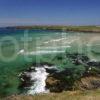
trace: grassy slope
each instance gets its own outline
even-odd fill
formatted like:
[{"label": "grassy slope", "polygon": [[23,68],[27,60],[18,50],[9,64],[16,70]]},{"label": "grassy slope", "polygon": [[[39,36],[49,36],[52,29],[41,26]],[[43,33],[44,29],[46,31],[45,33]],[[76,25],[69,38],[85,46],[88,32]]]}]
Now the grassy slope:
[{"label": "grassy slope", "polygon": [[12,96],[5,99],[0,99],[3,100],[100,100],[100,90],[97,90],[93,91],[82,91],[84,92],[80,91],[72,91],[74,92],[69,91],[57,94],[51,93],[49,95],[47,94],[43,95],[29,96],[22,96],[24,95],[20,96]]},{"label": "grassy slope", "polygon": [[36,26],[18,26],[15,28],[20,29],[41,29],[54,30],[68,31],[84,32],[100,32],[100,26],[48,26],[50,25],[46,26],[48,25],[44,26],[42,26],[36,25],[38,26],[34,25]]}]

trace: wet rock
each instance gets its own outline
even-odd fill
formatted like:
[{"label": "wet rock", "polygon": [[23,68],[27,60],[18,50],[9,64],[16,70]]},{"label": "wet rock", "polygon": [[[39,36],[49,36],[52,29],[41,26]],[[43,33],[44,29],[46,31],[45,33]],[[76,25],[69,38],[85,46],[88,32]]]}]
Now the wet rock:
[{"label": "wet rock", "polygon": [[87,63],[89,67],[90,66],[91,66],[100,68],[100,62],[92,61],[91,61]]},{"label": "wet rock", "polygon": [[22,89],[27,88],[31,86],[33,82],[31,81],[31,77],[29,72],[31,71],[24,71],[26,72],[22,72],[19,77],[21,82],[19,86],[19,89]]},{"label": "wet rock", "polygon": [[35,71],[35,67],[31,67],[26,70],[27,72],[31,72]]},{"label": "wet rock", "polygon": [[67,57],[73,59],[79,59],[84,62],[88,62],[90,60],[86,55],[77,53],[72,53],[74,54],[66,54]]},{"label": "wet rock", "polygon": [[56,70],[58,69],[51,69],[45,68],[47,73],[52,74],[58,71]]},{"label": "wet rock", "polygon": [[73,53],[75,54],[66,54],[66,57],[72,60],[72,63],[76,65],[82,65],[87,66],[87,62],[91,61],[90,60],[86,55],[77,53]]},{"label": "wet rock", "polygon": [[51,92],[61,92],[65,90],[71,90],[73,86],[74,80],[73,78],[73,81],[69,80],[73,77],[71,77],[68,79],[67,80],[67,76],[72,76],[73,74],[72,75],[73,71],[70,67],[70,69],[66,69],[62,71],[58,72],[56,72],[48,76],[46,82],[46,86],[47,84],[46,89],[47,87],[50,91]]},{"label": "wet rock", "polygon": [[[50,73],[51,74],[56,72],[57,70],[55,66],[51,66],[52,64],[47,63],[43,62],[45,63],[39,63],[33,64],[33,66],[27,69],[19,75],[19,76],[21,83],[19,87],[21,90],[22,91],[26,91],[30,90],[30,91],[27,93],[32,93],[30,92],[31,90],[29,89],[33,86],[33,91],[32,89],[33,93],[32,91],[33,94],[36,92],[36,93],[40,91],[42,91],[44,92],[45,90],[44,86],[45,88],[45,79],[48,75]],[[39,89],[40,87],[40,90]]]},{"label": "wet rock", "polygon": [[34,82],[29,81],[25,81],[23,82],[22,82],[18,88],[21,89],[25,89],[30,87],[33,83]]},{"label": "wet rock", "polygon": [[46,88],[49,88],[50,92],[61,92],[65,89],[66,83],[60,80],[56,79],[53,77],[48,77],[46,81]]}]

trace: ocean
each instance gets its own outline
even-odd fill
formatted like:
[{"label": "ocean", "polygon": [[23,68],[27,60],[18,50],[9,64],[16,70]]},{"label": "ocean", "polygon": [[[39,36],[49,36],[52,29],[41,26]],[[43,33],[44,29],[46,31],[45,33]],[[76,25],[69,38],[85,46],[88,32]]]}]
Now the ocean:
[{"label": "ocean", "polygon": [[8,94],[7,95],[19,93],[18,87],[20,82],[17,76],[18,76],[19,73],[24,70],[33,65],[32,64],[32,63],[37,62],[46,62],[46,61],[54,63],[52,64],[57,64],[57,62],[54,62],[52,59],[58,54],[64,54],[65,52],[66,51],[72,53],[70,52],[75,52],[84,53],[89,56],[91,60],[99,61],[100,59],[100,34],[98,33],[88,33],[80,32],[82,33],[76,32],[64,32],[60,31],[44,30],[39,30],[35,29],[33,30],[15,29],[9,29],[1,28],[0,31],[0,94],[4,95]]}]

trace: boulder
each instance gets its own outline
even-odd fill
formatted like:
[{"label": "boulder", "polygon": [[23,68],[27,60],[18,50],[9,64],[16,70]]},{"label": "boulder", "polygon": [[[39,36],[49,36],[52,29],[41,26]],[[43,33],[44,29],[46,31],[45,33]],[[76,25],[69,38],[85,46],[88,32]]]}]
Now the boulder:
[{"label": "boulder", "polygon": [[89,76],[87,77],[80,78],[82,79],[77,83],[77,87],[80,89],[85,90],[91,90],[100,88],[100,77]]},{"label": "boulder", "polygon": [[47,87],[50,91],[51,92],[61,92],[65,89],[66,83],[53,77],[48,77],[46,81],[46,89]]}]

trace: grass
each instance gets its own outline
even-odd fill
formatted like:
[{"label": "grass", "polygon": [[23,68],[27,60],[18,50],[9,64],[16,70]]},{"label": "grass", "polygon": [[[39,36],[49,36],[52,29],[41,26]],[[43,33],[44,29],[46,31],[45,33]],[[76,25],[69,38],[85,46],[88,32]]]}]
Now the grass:
[{"label": "grass", "polygon": [[50,30],[54,30],[67,31],[71,31],[84,32],[100,32],[100,27],[98,26],[66,26],[54,25],[50,25],[42,26],[36,25],[38,26],[34,25],[36,26],[18,26],[15,28],[20,29],[39,29]]},{"label": "grass", "polygon": [[100,90],[95,90],[93,91],[72,91],[74,92],[69,91],[57,94],[59,93],[56,94],[54,93],[47,94],[44,94],[32,96],[25,96],[21,95],[17,96],[12,96],[5,99],[0,99],[3,100],[100,100]]}]

